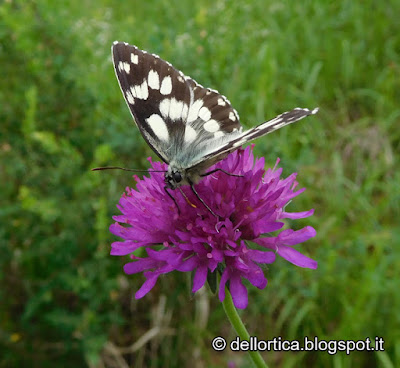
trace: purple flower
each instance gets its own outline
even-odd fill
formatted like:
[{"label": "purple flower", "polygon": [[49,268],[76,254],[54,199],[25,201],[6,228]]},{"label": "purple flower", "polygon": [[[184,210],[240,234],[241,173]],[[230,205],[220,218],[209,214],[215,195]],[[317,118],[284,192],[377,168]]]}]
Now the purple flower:
[{"label": "purple flower", "polygon": [[[306,189],[294,190],[297,185],[295,173],[284,179],[279,178],[283,169],[277,169],[278,159],[274,168],[264,171],[264,158],[254,159],[251,147],[235,151],[209,169],[220,168],[228,172],[244,176],[236,177],[220,172],[204,177],[196,186],[199,195],[221,218],[216,218],[201,204],[188,187],[181,188],[195,207],[191,206],[178,190],[172,192],[180,209],[180,216],[176,206],[164,191],[164,174],[154,172],[140,180],[135,174],[136,190],[127,187],[120,200],[118,207],[122,214],[112,218],[117,222],[110,226],[110,231],[125,240],[112,243],[111,255],[127,255],[144,246],[147,257],[141,258],[131,255],[132,261],[124,266],[125,273],[130,274],[143,272],[146,280],[135,296],[138,300],[152,289],[160,275],[176,270],[183,272],[194,271],[193,292],[199,290],[206,281],[208,272],[213,272],[219,264],[223,270],[219,287],[219,298],[222,302],[225,297],[225,286],[228,281],[234,304],[238,308],[246,308],[248,301],[247,290],[242,281],[243,277],[259,289],[265,288],[267,280],[260,265],[274,262],[276,253],[297,266],[315,269],[318,263],[295,250],[294,246],[316,235],[315,230],[309,226],[297,231],[287,229],[274,236],[270,235],[284,226],[282,220],[286,218],[295,219],[307,217],[313,215],[313,210],[295,213],[286,212],[285,207],[291,199],[302,193]],[[158,162],[153,162],[149,159],[154,170],[166,170],[168,165]]]}]

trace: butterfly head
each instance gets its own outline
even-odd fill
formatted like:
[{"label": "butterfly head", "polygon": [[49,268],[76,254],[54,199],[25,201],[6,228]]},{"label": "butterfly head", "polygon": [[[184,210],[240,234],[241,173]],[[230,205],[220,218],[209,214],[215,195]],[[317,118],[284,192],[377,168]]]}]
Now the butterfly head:
[{"label": "butterfly head", "polygon": [[165,181],[167,188],[171,189],[175,189],[183,185],[188,183],[186,179],[186,177],[183,171],[173,168],[169,167],[167,172],[165,174]]}]

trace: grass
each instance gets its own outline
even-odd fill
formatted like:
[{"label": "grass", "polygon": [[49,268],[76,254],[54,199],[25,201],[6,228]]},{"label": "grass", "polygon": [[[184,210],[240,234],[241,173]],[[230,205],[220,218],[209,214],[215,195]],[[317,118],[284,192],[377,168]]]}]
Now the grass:
[{"label": "grass", "polygon": [[[72,1],[65,7],[58,3],[44,0],[36,2],[7,1],[0,5],[0,59],[3,75],[0,80],[0,171],[3,179],[0,185],[1,301],[0,366],[102,366],[168,367],[187,366],[195,360],[199,366],[224,367],[231,360],[244,367],[248,366],[247,357],[239,353],[214,353],[209,344],[213,336],[234,337],[217,299],[205,293],[191,297],[189,279],[183,274],[169,275],[159,281],[156,288],[144,299],[136,301],[131,298],[143,279],[122,274],[122,260],[108,256],[109,244],[116,239],[107,231],[117,202],[125,186],[134,184],[124,173],[90,173],[91,167],[110,164],[141,168],[147,167],[146,157],[153,154],[134,127],[116,82],[110,59],[111,41],[123,40],[160,55],[200,83],[216,89],[229,98],[247,128],[294,107],[320,107],[320,114],[256,142],[255,152],[271,165],[279,155],[285,175],[297,170],[300,185],[308,189],[289,206],[293,212],[315,207],[315,215],[297,224],[315,226],[318,235],[300,248],[320,263],[317,271],[303,270],[279,260],[268,269],[269,286],[263,291],[251,290],[249,307],[241,314],[251,334],[261,339],[318,337],[327,340],[384,337],[385,351],[330,355],[325,352],[271,352],[264,354],[270,366],[397,367],[400,360],[400,299],[398,291],[400,275],[400,233],[398,223],[400,208],[399,126],[400,112],[400,45],[399,2],[303,1],[179,2],[179,6],[163,0],[150,2]],[[138,340],[154,328],[160,332],[148,340]],[[140,341],[131,352],[117,350]]]}]

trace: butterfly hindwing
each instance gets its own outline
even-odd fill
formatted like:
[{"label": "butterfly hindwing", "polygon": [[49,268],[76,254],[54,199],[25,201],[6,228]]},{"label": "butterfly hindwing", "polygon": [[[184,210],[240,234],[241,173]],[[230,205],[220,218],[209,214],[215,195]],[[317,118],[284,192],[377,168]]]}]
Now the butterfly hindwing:
[{"label": "butterfly hindwing", "polygon": [[235,109],[231,106],[230,102],[225,96],[221,95],[218,91],[203,87],[189,77],[188,82],[190,87],[193,92],[193,101],[187,121],[187,125],[194,127],[196,123],[200,123],[197,119],[201,120],[204,124],[201,136],[204,139],[212,139],[221,137],[225,134],[240,130],[242,128],[239,122],[239,116]]}]

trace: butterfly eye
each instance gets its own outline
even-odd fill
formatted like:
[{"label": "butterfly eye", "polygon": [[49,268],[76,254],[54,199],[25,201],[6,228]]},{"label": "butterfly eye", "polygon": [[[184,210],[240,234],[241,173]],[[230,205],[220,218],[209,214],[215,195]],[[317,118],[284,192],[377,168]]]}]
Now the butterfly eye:
[{"label": "butterfly eye", "polygon": [[181,174],[178,172],[173,172],[172,174],[173,180],[177,183],[181,182],[182,178]]}]

